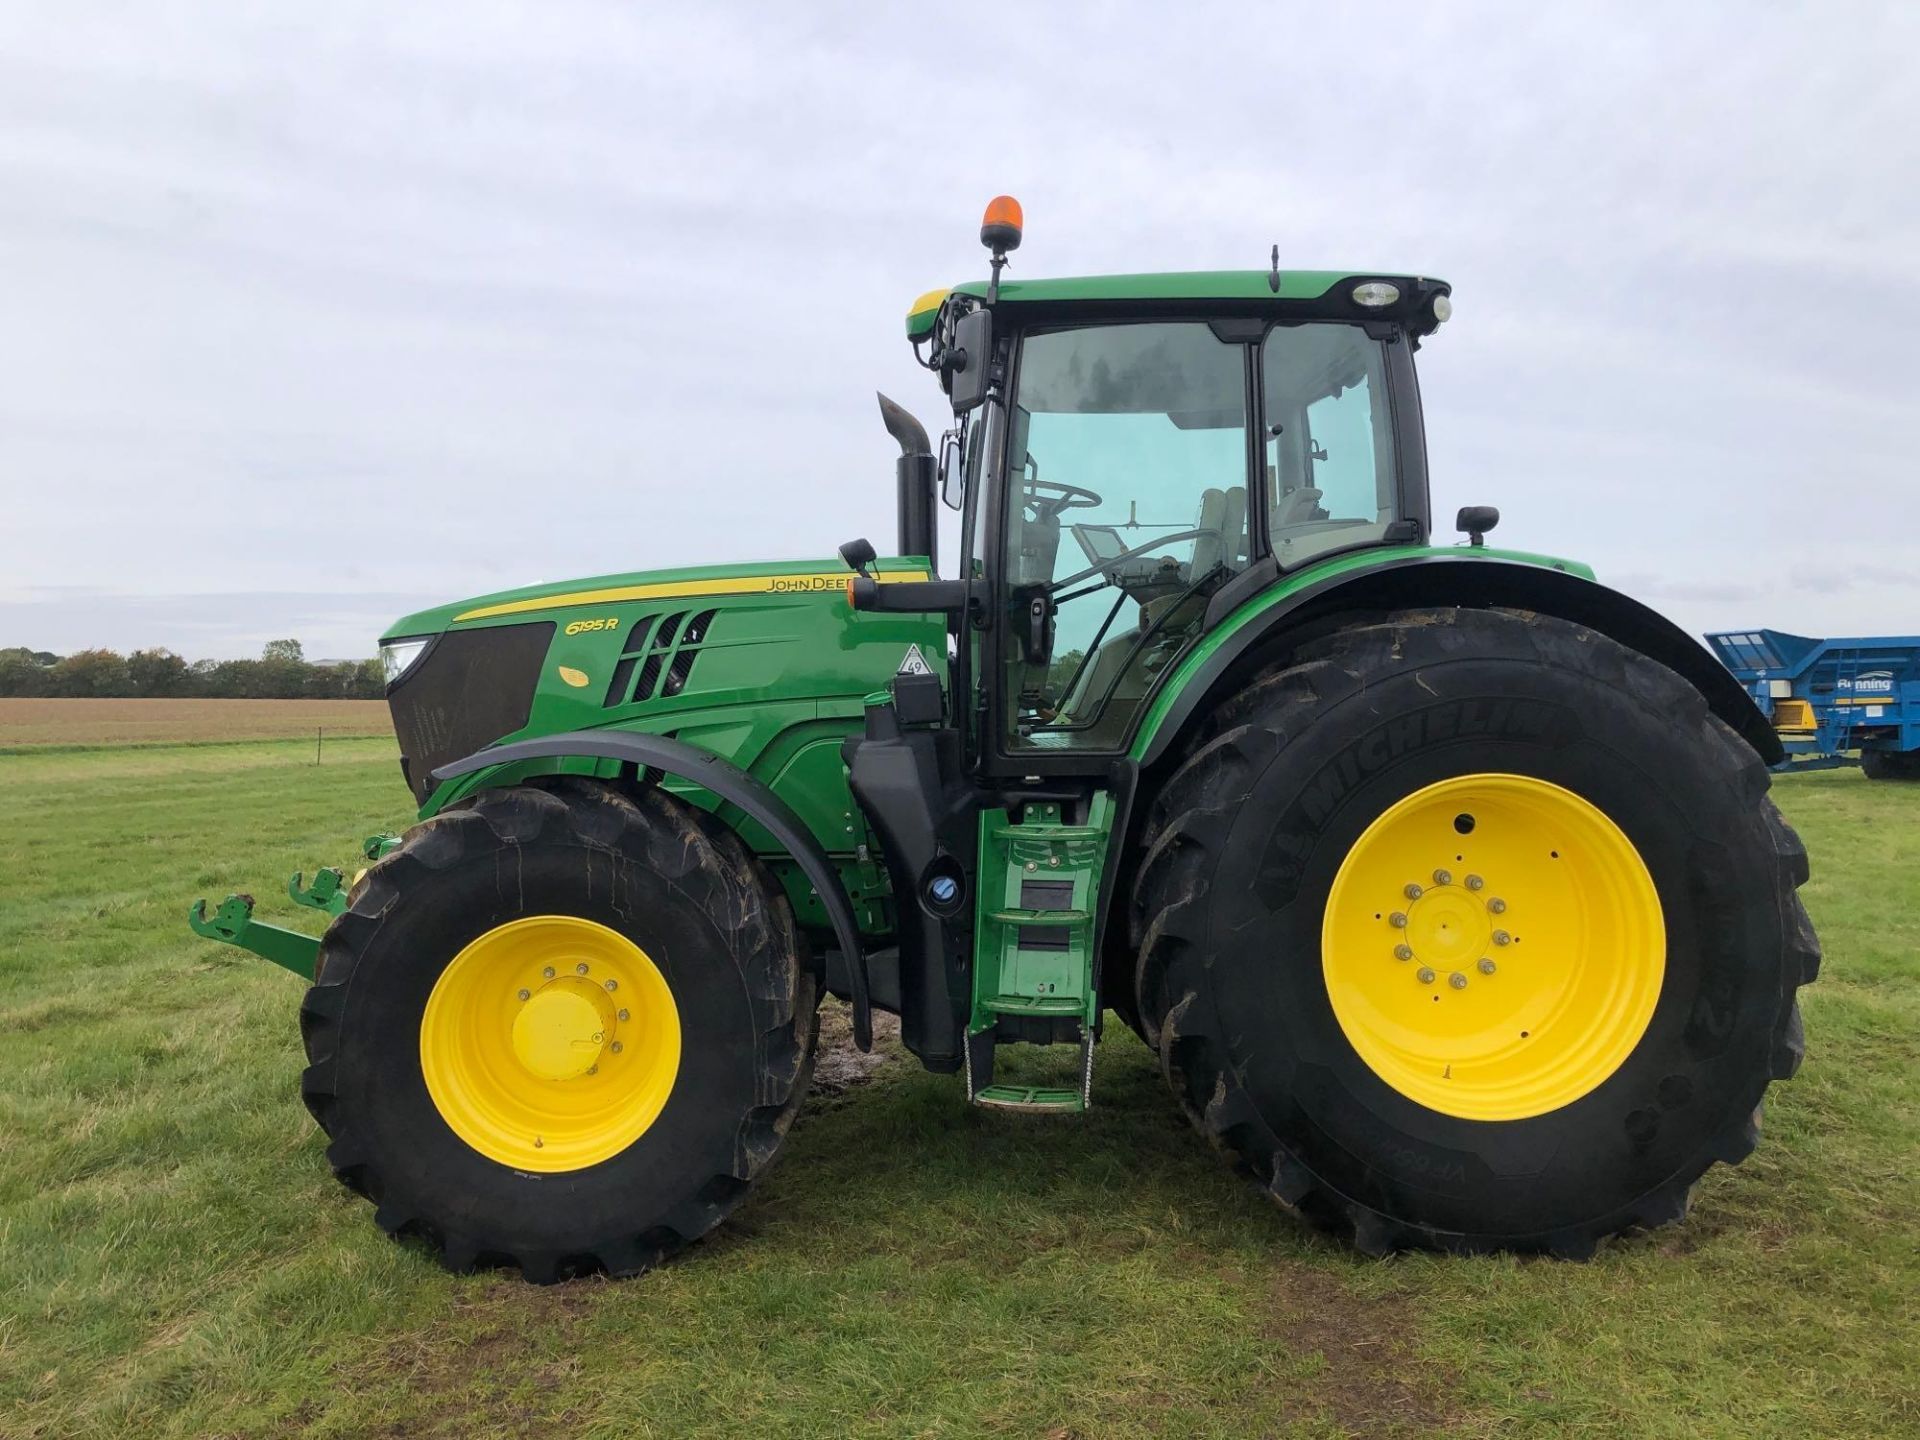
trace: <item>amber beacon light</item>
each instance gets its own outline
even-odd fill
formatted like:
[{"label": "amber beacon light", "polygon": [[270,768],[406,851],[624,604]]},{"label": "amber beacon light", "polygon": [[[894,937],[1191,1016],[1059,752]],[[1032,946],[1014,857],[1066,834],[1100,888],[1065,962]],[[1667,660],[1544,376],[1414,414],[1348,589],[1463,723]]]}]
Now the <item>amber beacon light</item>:
[{"label": "amber beacon light", "polygon": [[1022,239],[1023,215],[1019,202],[1011,196],[1001,195],[990,201],[985,209],[980,234],[981,243],[994,252],[1010,251],[1018,248]]}]

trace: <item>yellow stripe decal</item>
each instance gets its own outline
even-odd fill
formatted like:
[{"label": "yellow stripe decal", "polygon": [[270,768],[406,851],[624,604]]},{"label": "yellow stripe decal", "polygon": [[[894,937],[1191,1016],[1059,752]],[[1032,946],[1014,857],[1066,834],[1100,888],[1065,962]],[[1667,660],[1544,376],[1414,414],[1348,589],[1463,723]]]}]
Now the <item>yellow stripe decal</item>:
[{"label": "yellow stripe decal", "polygon": [[[455,617],[455,623],[557,608],[708,596],[756,594],[803,594],[844,593],[851,571],[806,574],[779,574],[724,577],[704,580],[672,581],[581,591],[500,603],[464,612]],[[873,575],[881,583],[925,582],[929,577],[924,572],[884,572]]]}]

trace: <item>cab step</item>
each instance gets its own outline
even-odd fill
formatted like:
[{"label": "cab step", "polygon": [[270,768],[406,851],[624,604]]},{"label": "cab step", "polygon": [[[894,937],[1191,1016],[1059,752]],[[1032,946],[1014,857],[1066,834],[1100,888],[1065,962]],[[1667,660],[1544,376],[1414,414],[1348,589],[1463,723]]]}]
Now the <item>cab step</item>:
[{"label": "cab step", "polygon": [[1084,999],[1076,995],[997,995],[979,1000],[980,1008],[997,1015],[1080,1017],[1085,1007]]},{"label": "cab step", "polygon": [[1092,916],[1089,911],[1070,909],[1046,909],[1010,907],[989,912],[987,918],[995,923],[1028,926],[1085,926],[1091,922]]},{"label": "cab step", "polygon": [[1082,1113],[1091,1107],[1092,1034],[1088,1032],[1081,1038],[1078,1070],[1081,1083],[1076,1087],[995,1082],[993,1075],[996,1049],[993,1031],[981,1031],[969,1037],[966,1049],[966,1079],[971,1102],[984,1108],[1035,1113]]},{"label": "cab step", "polygon": [[974,1095],[973,1103],[988,1108],[1036,1112],[1079,1113],[1087,1108],[1085,1097],[1079,1092],[1069,1089],[1030,1087],[996,1084],[984,1088]]},{"label": "cab step", "polygon": [[1018,839],[1048,843],[1059,843],[1083,841],[1103,845],[1107,837],[1106,828],[1096,825],[1076,825],[1045,821],[1027,820],[1018,826]]}]

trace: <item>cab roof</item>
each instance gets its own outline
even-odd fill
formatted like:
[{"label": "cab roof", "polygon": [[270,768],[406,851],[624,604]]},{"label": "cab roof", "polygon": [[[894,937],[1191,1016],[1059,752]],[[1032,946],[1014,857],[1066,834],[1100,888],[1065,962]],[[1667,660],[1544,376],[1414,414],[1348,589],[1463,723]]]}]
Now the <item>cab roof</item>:
[{"label": "cab roof", "polygon": [[[1451,293],[1448,283],[1431,278],[1374,271],[1279,271],[1277,290],[1273,270],[1179,272],[1001,280],[998,306],[1116,302],[1264,302],[1298,313],[1302,302],[1329,301],[1329,317],[1407,319],[1410,312],[1426,305],[1432,295]],[[907,338],[917,341],[931,334],[941,307],[954,293],[984,299],[989,288],[986,281],[972,281],[924,294],[913,302],[907,317]],[[1389,281],[1401,290],[1399,304],[1367,312],[1353,303],[1348,293],[1353,285],[1370,280]]]}]

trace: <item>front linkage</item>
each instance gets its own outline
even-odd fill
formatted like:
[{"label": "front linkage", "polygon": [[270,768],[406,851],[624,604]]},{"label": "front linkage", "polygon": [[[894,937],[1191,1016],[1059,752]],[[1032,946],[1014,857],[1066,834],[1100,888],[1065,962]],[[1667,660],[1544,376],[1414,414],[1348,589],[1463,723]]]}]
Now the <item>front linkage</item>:
[{"label": "front linkage", "polygon": [[[320,939],[253,919],[255,900],[249,893],[230,894],[208,919],[205,899],[196,900],[190,909],[187,922],[197,935],[249,951],[311,982],[315,975]],[[304,883],[304,872],[297,872],[288,880],[288,895],[296,904],[337,916],[347,908],[351,884],[340,869],[325,867],[317,871],[311,886]],[[362,845],[362,854],[370,864],[400,845],[400,837],[388,833],[369,837]],[[356,882],[364,869],[353,876]]]}]

